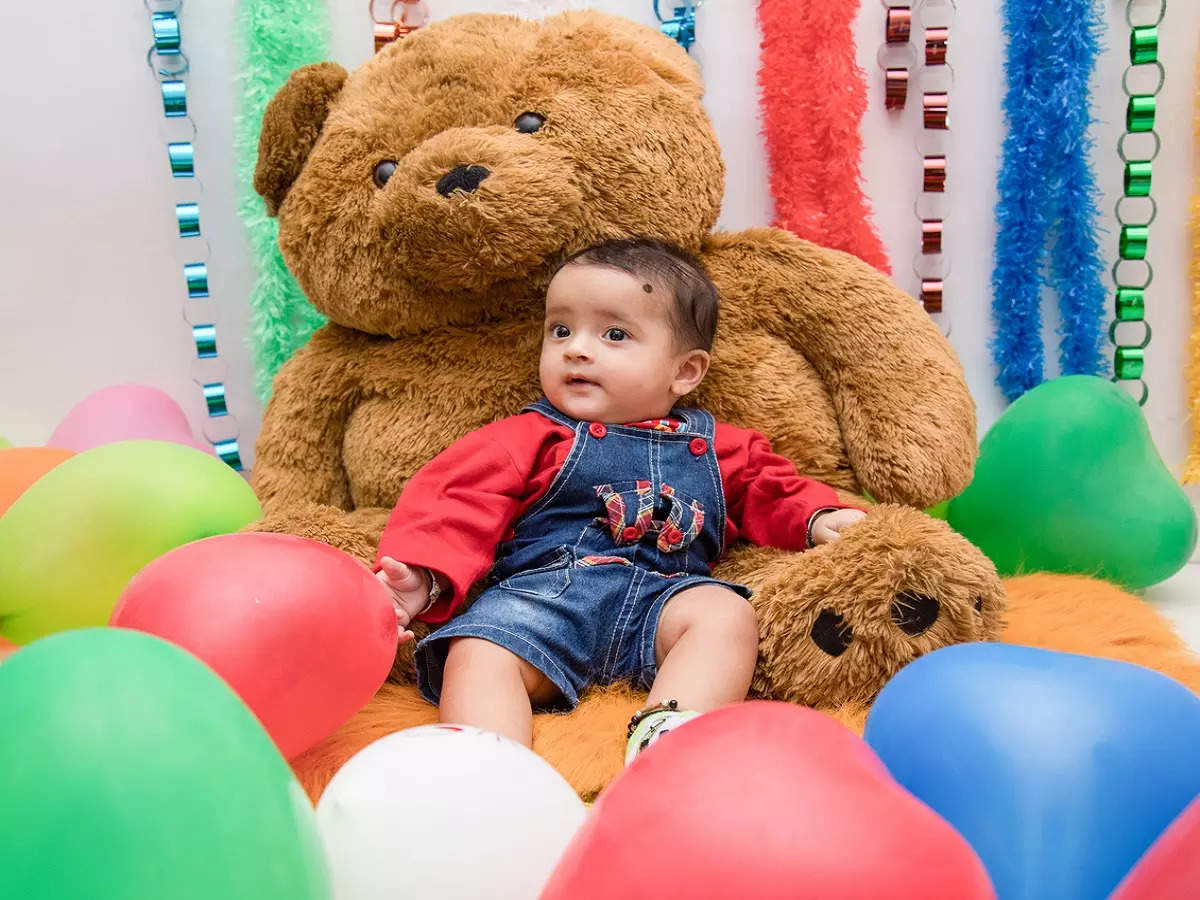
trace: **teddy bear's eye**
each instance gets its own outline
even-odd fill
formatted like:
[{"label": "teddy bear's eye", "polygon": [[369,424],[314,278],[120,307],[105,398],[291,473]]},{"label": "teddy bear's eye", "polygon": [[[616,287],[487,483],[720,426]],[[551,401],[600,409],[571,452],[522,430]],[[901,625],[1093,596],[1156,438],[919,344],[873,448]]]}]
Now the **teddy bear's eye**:
[{"label": "teddy bear's eye", "polygon": [[545,122],[544,116],[531,112],[523,112],[515,121],[514,126],[520,133],[532,133],[541,129]]},{"label": "teddy bear's eye", "polygon": [[373,173],[373,180],[376,186],[382,188],[394,173],[397,167],[396,161],[386,160],[378,163],[375,167]]}]

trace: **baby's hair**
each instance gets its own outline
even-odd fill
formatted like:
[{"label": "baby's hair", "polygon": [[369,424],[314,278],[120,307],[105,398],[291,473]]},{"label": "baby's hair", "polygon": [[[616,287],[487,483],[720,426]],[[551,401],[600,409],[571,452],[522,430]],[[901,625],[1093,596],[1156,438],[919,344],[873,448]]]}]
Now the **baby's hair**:
[{"label": "baby's hair", "polygon": [[[711,350],[715,334],[719,309],[719,297],[716,287],[700,262],[695,256],[675,246],[648,238],[632,238],[611,240],[583,249],[569,256],[557,266],[552,274],[573,263],[587,263],[611,267],[658,284],[672,293],[674,301],[670,308],[670,319],[678,341],[686,349]],[[653,291],[652,284],[644,284],[646,292]]]}]

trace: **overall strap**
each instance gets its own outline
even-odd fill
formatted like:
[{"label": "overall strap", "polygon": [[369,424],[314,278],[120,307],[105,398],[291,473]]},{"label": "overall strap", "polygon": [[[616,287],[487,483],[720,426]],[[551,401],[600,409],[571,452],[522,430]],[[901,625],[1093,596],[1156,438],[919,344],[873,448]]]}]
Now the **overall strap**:
[{"label": "overall strap", "polygon": [[697,408],[682,408],[678,407],[671,410],[671,416],[687,423],[687,432],[699,434],[711,442],[715,434],[715,420],[711,413],[703,409]]},{"label": "overall strap", "polygon": [[558,423],[574,430],[579,422],[567,416],[552,405],[544,396],[543,398],[522,408],[521,412],[534,411]]}]

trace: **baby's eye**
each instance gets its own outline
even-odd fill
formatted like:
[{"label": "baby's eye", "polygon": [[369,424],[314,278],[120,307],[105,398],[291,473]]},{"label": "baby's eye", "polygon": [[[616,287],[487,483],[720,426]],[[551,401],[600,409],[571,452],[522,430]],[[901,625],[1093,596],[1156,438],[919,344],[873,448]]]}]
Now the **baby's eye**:
[{"label": "baby's eye", "polygon": [[565,338],[570,335],[570,331],[567,326],[560,324],[556,324],[551,327],[551,332],[554,337],[559,338]]},{"label": "baby's eye", "polygon": [[617,328],[609,328],[605,333],[605,339],[612,341],[624,341],[628,335],[623,329]]}]

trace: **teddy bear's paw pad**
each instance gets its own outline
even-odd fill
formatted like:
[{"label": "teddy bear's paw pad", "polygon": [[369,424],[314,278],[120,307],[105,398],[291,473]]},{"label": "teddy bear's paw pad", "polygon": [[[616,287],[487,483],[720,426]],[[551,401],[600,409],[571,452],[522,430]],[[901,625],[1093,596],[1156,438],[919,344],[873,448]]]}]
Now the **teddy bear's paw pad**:
[{"label": "teddy bear's paw pad", "polygon": [[811,637],[815,645],[826,654],[833,657],[839,656],[848,649],[853,639],[853,628],[848,624],[843,616],[830,609],[825,609],[820,612],[811,630]]},{"label": "teddy bear's paw pad", "polygon": [[[891,619],[904,634],[913,637],[923,634],[931,628],[937,620],[942,606],[936,597],[912,591],[903,591],[897,595],[890,608]],[[815,645],[826,654],[833,657],[839,656],[849,648],[854,638],[854,629],[840,613],[827,608],[821,611],[814,622],[810,635]],[[979,596],[974,604],[977,611],[981,611],[983,598]]]},{"label": "teddy bear's paw pad", "polygon": [[899,629],[909,636],[917,636],[927,631],[938,618],[941,606],[936,597],[912,591],[902,591],[891,604],[891,617]]}]

